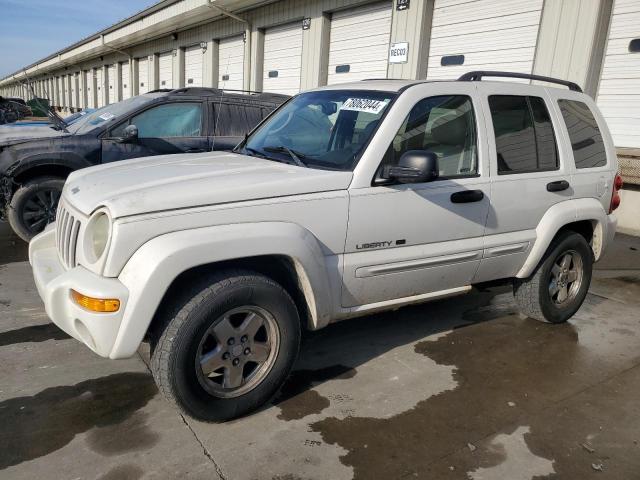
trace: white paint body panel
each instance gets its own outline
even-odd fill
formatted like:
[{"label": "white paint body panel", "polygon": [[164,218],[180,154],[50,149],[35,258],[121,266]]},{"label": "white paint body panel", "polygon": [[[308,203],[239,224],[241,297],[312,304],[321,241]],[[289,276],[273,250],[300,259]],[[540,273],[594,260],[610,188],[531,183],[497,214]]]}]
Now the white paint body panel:
[{"label": "white paint body panel", "polygon": [[640,53],[629,52],[629,45],[630,41],[640,36],[640,3],[635,0],[616,0],[614,3],[608,39],[598,92],[598,104],[608,124],[617,147],[625,147],[640,148]]},{"label": "white paint body panel", "polygon": [[199,87],[203,86],[203,63],[204,55],[199,44],[185,49],[185,87]]},{"label": "white paint body panel", "polygon": [[219,77],[218,82],[219,88],[235,90],[244,90],[244,54],[245,44],[242,35],[228,38],[221,39],[219,43]]},{"label": "white paint body panel", "polygon": [[300,90],[302,59],[302,26],[300,22],[267,29],[265,33],[264,46],[263,91],[293,95],[297,94]]},{"label": "white paint body panel", "polygon": [[159,82],[159,89],[169,89],[173,88],[173,52],[166,52],[159,55],[158,60]]},{"label": "white paint body panel", "polygon": [[[118,359],[134,354],[167,288],[179,274],[195,266],[261,255],[287,256],[293,266],[310,312],[309,328],[318,329],[332,321],[469,291],[471,284],[490,280],[530,275],[559,229],[571,222],[588,219],[594,226],[593,252],[597,260],[613,238],[617,220],[606,212],[617,165],[612,139],[593,101],[583,94],[545,87],[491,82],[441,82],[412,85],[399,94],[352,173],[299,167],[232,153],[214,153],[152,157],[92,167],[71,173],[63,192],[64,206],[81,220],[77,267],[63,267],[55,246],[56,226],[50,227],[30,243],[30,257],[38,289],[52,320],[101,355]],[[449,94],[468,95],[473,102],[478,139],[478,176],[405,185],[371,186],[382,156],[412,107],[424,97]],[[560,170],[509,178],[497,176],[495,141],[486,97],[496,92],[542,97],[547,103],[559,144]],[[584,101],[593,109],[603,135],[608,161],[607,166],[576,173],[567,132],[555,103],[559,97]],[[82,249],[89,215],[104,207],[113,220],[107,253],[95,263],[89,263]],[[84,293],[101,298],[120,298],[124,305],[107,323],[96,321],[94,314],[76,311],[67,290],[76,286]],[[476,188],[485,194],[481,201],[464,204],[450,203],[451,192]],[[565,193],[552,195],[544,188],[548,181],[566,178],[574,187]],[[407,82],[366,82],[366,88],[401,89]],[[392,248],[360,247],[364,242],[406,240]]]},{"label": "white paint body panel", "polygon": [[[387,1],[336,12],[332,15],[329,52],[328,85],[371,78],[387,78],[387,73],[392,14],[392,3]],[[343,73],[336,73],[336,66],[349,65],[349,72]]]},{"label": "white paint body panel", "polygon": [[149,78],[149,61],[147,57],[142,58],[138,59],[138,94],[140,95],[146,93],[150,91]]},{"label": "white paint body panel", "polygon": [[[454,80],[464,73],[473,70],[492,70],[525,73],[532,73],[536,45],[543,4],[543,0],[505,0],[498,2],[491,0],[475,0],[464,2],[457,0],[435,0],[427,73],[427,79],[447,79]],[[464,64],[441,66],[442,56],[464,55]]]}]

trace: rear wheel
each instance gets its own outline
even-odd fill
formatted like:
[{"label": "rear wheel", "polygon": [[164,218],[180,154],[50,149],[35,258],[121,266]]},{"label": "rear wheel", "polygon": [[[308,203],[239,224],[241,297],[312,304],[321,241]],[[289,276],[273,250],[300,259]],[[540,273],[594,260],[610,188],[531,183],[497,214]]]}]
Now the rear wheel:
[{"label": "rear wheel", "polygon": [[152,340],[152,356],[151,367],[158,386],[168,400],[175,404],[186,414],[203,421],[225,421],[248,413],[268,401],[277,391],[289,373],[297,356],[301,331],[299,318],[294,302],[282,287],[267,277],[249,271],[236,271],[212,276],[192,286],[165,316],[157,341]]},{"label": "rear wheel", "polygon": [[47,224],[55,221],[57,206],[65,180],[58,177],[37,177],[22,185],[14,194],[11,200],[7,215],[11,227],[18,236],[27,242],[44,229]]},{"label": "rear wheel", "polygon": [[514,295],[521,312],[534,319],[552,323],[563,323],[573,316],[582,304],[585,298],[590,284],[592,273],[593,255],[590,247],[582,235],[568,231],[559,235],[551,245],[532,276],[525,280],[517,279],[514,283]]}]

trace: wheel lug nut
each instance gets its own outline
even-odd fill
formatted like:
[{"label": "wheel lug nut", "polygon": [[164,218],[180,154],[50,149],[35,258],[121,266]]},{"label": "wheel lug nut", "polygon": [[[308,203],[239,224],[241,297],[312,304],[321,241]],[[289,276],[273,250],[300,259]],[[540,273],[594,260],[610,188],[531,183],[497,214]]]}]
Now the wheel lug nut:
[{"label": "wheel lug nut", "polygon": [[238,366],[240,362],[241,361],[237,358],[235,358],[232,363],[234,367],[235,366]]},{"label": "wheel lug nut", "polygon": [[250,348],[245,348],[244,353],[245,355],[249,355],[251,351]]},{"label": "wheel lug nut", "polygon": [[224,361],[225,360],[227,360],[231,357],[230,356],[229,352],[225,352],[222,357]]},{"label": "wheel lug nut", "polygon": [[227,344],[230,345],[234,345],[235,343],[235,339],[232,337],[228,339]]},{"label": "wheel lug nut", "polygon": [[241,338],[241,342],[244,343],[245,343],[249,340],[248,339],[247,335],[243,335]]}]

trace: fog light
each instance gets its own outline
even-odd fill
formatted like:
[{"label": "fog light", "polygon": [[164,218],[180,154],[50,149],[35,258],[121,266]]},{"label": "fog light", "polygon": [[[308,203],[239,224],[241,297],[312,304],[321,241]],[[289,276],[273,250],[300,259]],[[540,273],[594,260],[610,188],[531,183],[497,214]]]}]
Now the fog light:
[{"label": "fog light", "polygon": [[119,310],[120,306],[120,301],[117,299],[102,299],[90,297],[82,294],[72,289],[71,290],[71,295],[74,301],[80,306],[88,310],[96,312],[105,313],[115,312]]}]

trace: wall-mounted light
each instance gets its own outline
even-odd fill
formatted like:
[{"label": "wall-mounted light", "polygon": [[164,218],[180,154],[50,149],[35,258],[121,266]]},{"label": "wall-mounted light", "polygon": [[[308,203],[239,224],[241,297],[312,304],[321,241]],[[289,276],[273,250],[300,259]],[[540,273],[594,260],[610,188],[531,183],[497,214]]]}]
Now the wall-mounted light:
[{"label": "wall-mounted light", "polygon": [[207,42],[203,42],[205,41],[201,42],[200,41],[200,45],[203,55],[207,50]]},{"label": "wall-mounted light", "polygon": [[171,38],[174,42],[175,41],[178,39],[178,34],[174,32],[174,33],[171,34]]}]

